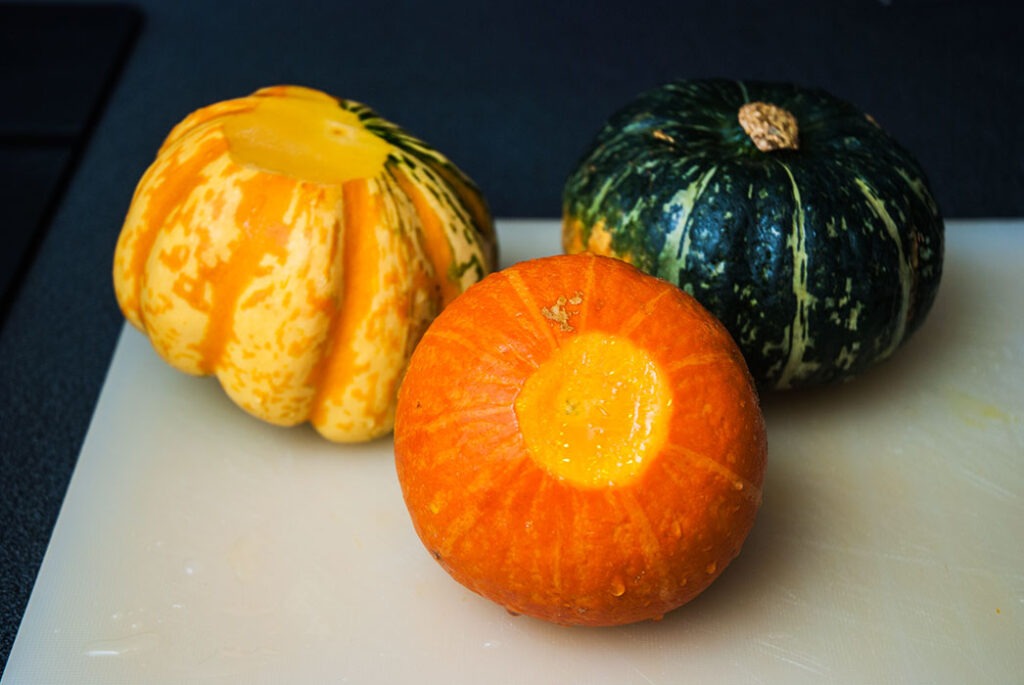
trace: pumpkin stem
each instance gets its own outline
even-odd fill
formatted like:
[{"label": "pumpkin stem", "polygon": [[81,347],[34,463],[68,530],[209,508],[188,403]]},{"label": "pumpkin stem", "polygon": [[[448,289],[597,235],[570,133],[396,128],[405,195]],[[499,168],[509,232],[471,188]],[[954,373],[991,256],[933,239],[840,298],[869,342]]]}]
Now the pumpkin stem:
[{"label": "pumpkin stem", "polygon": [[798,127],[796,118],[790,112],[773,104],[762,102],[749,102],[740,107],[738,114],[739,123],[758,149],[765,153],[779,149],[798,149]]}]

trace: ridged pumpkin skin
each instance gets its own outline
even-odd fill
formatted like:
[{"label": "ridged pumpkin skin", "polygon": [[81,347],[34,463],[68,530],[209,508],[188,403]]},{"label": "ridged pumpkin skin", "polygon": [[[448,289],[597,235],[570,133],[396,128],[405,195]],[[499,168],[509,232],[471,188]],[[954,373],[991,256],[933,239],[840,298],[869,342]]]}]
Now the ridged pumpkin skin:
[{"label": "ridged pumpkin skin", "polygon": [[[792,388],[850,379],[891,355],[920,325],[934,301],[942,272],[945,227],[922,169],[914,158],[863,112],[825,92],[784,84],[714,80],[675,81],[644,93],[609,119],[568,179],[563,193],[563,243],[567,252],[586,250],[621,258],[681,286],[723,321],[742,349],[752,373],[762,388]],[[772,104],[792,114],[798,129],[798,147],[761,151],[739,120],[740,107],[755,102]],[[779,136],[779,127],[766,130]]]},{"label": "ridged pumpkin skin", "polygon": [[307,88],[283,85],[199,109],[174,127],[138,184],[116,247],[113,273],[116,296],[126,319],[147,335],[157,352],[171,365],[192,375],[215,374],[230,398],[249,413],[274,424],[293,425],[308,421],[328,440],[362,442],[392,430],[397,388],[413,349],[431,320],[451,299],[495,268],[496,244],[491,217],[476,186],[443,156],[362,105]]},{"label": "ridged pumpkin skin", "polygon": [[415,528],[426,549],[456,581],[512,611],[560,624],[606,626],[656,619],[693,599],[711,584],[740,551],[759,509],[767,455],[767,438],[756,391],[738,348],[722,325],[681,289],[617,260],[583,253],[524,261],[490,275],[459,298],[434,321],[415,352],[400,390],[395,432],[396,472]]}]

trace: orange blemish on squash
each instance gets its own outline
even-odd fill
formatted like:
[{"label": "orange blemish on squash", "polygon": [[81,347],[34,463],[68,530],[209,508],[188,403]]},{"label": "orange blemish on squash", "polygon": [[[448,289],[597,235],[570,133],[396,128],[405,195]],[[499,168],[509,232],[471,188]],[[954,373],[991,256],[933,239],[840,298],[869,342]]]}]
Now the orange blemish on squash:
[{"label": "orange blemish on squash", "polygon": [[562,243],[565,253],[570,254],[576,254],[582,252],[584,249],[582,238],[583,225],[581,221],[565,214],[562,224]]},{"label": "orange blemish on squash", "polygon": [[[605,225],[603,221],[599,221],[592,226],[590,230],[590,234],[586,246],[587,250],[596,254],[613,256],[614,254],[612,248],[612,235]],[[628,261],[628,259],[623,260]]]},{"label": "orange blemish on squash", "polygon": [[242,308],[250,308],[259,305],[271,296],[274,292],[274,286],[268,286],[249,293],[245,299],[241,301],[239,306]]},{"label": "orange blemish on squash", "polygon": [[177,245],[168,251],[166,250],[160,253],[159,258],[170,270],[177,271],[183,268],[190,256],[190,251],[188,247],[184,245]]},{"label": "orange blemish on squash", "polygon": [[215,221],[219,220],[223,213],[226,205],[226,200],[221,192],[213,192],[211,197],[208,202],[208,206],[210,210],[211,218]]},{"label": "orange blemish on squash", "polygon": [[[316,314],[321,314],[329,317],[333,316],[336,306],[336,300],[329,296],[322,296],[317,294],[317,290],[315,284],[309,280],[305,281],[305,294],[304,301],[309,312]],[[327,263],[333,263],[333,254],[335,251],[334,245],[337,241],[332,241],[332,259]]]},{"label": "orange blemish on squash", "polygon": [[[588,228],[580,219],[564,216],[562,226],[562,242],[565,253],[574,254],[585,252],[590,252],[597,255],[614,257],[631,264],[634,260],[630,254],[616,252],[613,246],[613,235],[603,220],[598,220]],[[583,236],[587,236],[585,242]]]},{"label": "orange blemish on squash", "polygon": [[[206,298],[208,284],[204,276],[192,277],[185,274],[179,274],[172,285],[171,292],[179,299],[186,302],[194,309],[201,312],[209,312],[211,307]],[[154,308],[151,300],[146,309],[147,313],[152,314],[158,313],[158,309]],[[165,308],[171,306],[171,302],[164,296],[161,303]]]}]

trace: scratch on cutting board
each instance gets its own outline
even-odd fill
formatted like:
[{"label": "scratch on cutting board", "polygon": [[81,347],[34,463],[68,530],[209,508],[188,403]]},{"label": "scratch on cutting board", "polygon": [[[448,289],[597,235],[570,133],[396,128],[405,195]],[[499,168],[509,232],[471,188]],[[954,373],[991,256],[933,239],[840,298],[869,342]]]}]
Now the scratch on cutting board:
[{"label": "scratch on cutting board", "polygon": [[800,544],[819,551],[852,556],[865,559],[876,559],[904,563],[936,568],[942,567],[944,563],[941,559],[932,558],[924,552],[917,554],[902,553],[886,549],[880,549],[867,545],[857,546],[845,543],[837,543],[808,539],[798,536],[778,535],[777,538],[796,544]]},{"label": "scratch on cutting board", "polygon": [[655,681],[650,678],[637,667],[633,665],[633,670],[648,683],[652,685],[656,685]]},{"label": "scratch on cutting board", "polygon": [[800,669],[819,676],[824,676],[828,674],[828,670],[819,662],[808,655],[784,647],[768,640],[760,639],[756,642],[765,652],[777,660],[794,666]]},{"label": "scratch on cutting board", "polygon": [[1015,493],[972,470],[965,467],[961,466],[959,470],[968,480],[978,486],[983,490],[1002,499],[1011,500],[1015,498]]},{"label": "scratch on cutting board", "polygon": [[[985,578],[1004,576],[1004,572],[985,566],[983,562],[976,565],[961,563],[951,565],[948,559],[932,555],[925,550],[915,553],[903,553],[882,549],[877,549],[867,546],[857,546],[804,539],[797,536],[778,536],[820,551],[847,555],[861,559],[886,561],[921,567],[922,570],[941,571],[947,574],[952,573],[962,577]],[[1015,574],[1005,576],[1012,579],[1019,579],[1024,584],[1024,574]],[[794,592],[789,602],[796,604],[804,604],[805,602],[797,598]],[[940,604],[945,605],[943,600]]]}]

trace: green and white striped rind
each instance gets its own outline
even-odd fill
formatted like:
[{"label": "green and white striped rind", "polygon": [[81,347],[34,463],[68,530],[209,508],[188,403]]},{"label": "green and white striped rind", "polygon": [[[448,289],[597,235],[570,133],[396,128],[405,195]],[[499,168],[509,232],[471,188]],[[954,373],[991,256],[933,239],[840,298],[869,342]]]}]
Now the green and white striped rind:
[{"label": "green and white striped rind", "polygon": [[[753,376],[763,388],[801,387],[850,379],[893,354],[920,325],[934,302],[941,276],[945,226],[922,169],[914,157],[859,109],[824,92],[785,84],[712,80],[673,82],[646,92],[609,119],[568,179],[563,194],[565,244],[611,253],[679,285],[723,321],[743,351]],[[798,150],[758,151],[736,119],[740,106],[749,101],[769,102],[790,111],[798,120],[800,145]]]},{"label": "green and white striped rind", "polygon": [[[398,167],[425,193],[439,215],[447,218],[441,224],[452,252],[452,260],[446,277],[464,290],[497,268],[497,240],[492,218],[484,196],[475,183],[444,155],[404,129],[379,115],[374,109],[353,100],[339,100],[339,106],[357,115],[367,130],[391,144],[393,149],[386,163],[388,173]],[[398,188],[397,180],[391,187]]]}]

